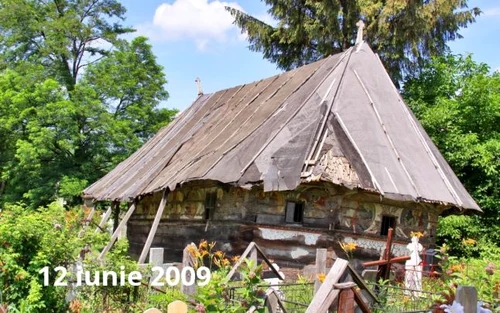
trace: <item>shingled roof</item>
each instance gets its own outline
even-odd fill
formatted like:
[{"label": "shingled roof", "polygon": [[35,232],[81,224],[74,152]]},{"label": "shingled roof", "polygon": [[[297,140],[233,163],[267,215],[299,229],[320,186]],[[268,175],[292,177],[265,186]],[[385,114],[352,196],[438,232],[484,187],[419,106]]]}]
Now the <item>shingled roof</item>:
[{"label": "shingled roof", "polygon": [[84,191],[84,196],[100,200],[128,200],[166,188],[172,190],[182,183],[195,180],[212,180],[244,187],[262,183],[265,191],[278,190],[294,190],[301,182],[325,180],[351,188],[358,188],[377,193],[387,198],[406,201],[423,201],[443,204],[463,209],[481,210],[460,182],[395,88],[378,57],[366,43],[344,52],[270,78],[201,96],[168,126],[162,129],[140,149],[105,176]]}]

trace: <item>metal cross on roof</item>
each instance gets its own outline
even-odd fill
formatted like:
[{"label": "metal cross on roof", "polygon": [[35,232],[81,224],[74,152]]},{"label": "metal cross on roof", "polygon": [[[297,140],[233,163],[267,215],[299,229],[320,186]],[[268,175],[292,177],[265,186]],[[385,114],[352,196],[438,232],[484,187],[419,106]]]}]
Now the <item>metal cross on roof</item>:
[{"label": "metal cross on roof", "polygon": [[363,30],[365,25],[363,21],[361,20],[359,20],[356,24],[356,25],[358,28],[357,32],[357,36],[355,44],[356,46],[360,44],[363,40]]},{"label": "metal cross on roof", "polygon": [[196,95],[200,96],[203,95],[203,89],[202,91],[201,81],[199,77],[196,77],[195,81],[197,85],[198,90],[198,94]]}]

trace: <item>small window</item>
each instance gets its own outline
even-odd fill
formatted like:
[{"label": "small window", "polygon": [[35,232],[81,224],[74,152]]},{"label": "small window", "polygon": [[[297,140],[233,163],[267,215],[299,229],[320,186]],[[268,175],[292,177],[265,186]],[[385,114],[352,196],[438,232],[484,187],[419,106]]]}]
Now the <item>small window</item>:
[{"label": "small window", "polygon": [[286,207],[285,218],[285,222],[288,223],[301,223],[303,222],[304,210],[304,203],[302,202],[287,202]]},{"label": "small window", "polygon": [[211,219],[213,215],[214,209],[215,211],[216,201],[216,192],[208,192],[206,193],[205,204],[205,212],[204,219],[207,220]]},{"label": "small window", "polygon": [[396,225],[396,218],[392,216],[384,216],[386,215],[382,216],[382,222],[381,226],[380,235],[385,236],[387,236],[389,228],[393,228],[394,229]]}]

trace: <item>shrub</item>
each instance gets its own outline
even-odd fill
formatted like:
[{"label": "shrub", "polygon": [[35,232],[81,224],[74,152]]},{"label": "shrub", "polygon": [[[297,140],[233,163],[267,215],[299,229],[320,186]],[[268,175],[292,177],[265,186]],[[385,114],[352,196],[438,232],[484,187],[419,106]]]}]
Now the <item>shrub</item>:
[{"label": "shrub", "polygon": [[36,211],[29,210],[23,205],[8,205],[0,212],[0,288],[3,294],[3,299],[10,307],[17,308],[23,312],[66,312],[67,306],[65,302],[66,288],[54,287],[55,275],[50,275],[49,286],[43,286],[43,275],[38,272],[47,265],[51,271],[58,266],[66,267],[74,262],[78,247],[81,247],[81,242],[76,235],[80,226],[78,222],[80,220],[74,211],[67,211],[55,202],[46,208],[41,208]]}]

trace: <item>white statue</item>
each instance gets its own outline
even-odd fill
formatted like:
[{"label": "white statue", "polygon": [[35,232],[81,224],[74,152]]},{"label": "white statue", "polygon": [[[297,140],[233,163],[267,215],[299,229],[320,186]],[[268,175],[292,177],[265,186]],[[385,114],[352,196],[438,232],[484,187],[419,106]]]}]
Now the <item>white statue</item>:
[{"label": "white statue", "polygon": [[407,249],[410,250],[410,260],[406,261],[405,268],[405,289],[412,289],[406,293],[413,295],[414,296],[420,296],[420,292],[418,292],[422,290],[422,272],[423,268],[422,265],[422,261],[419,254],[423,251],[423,246],[419,243],[419,239],[417,236],[413,236],[410,243],[407,245]]}]

